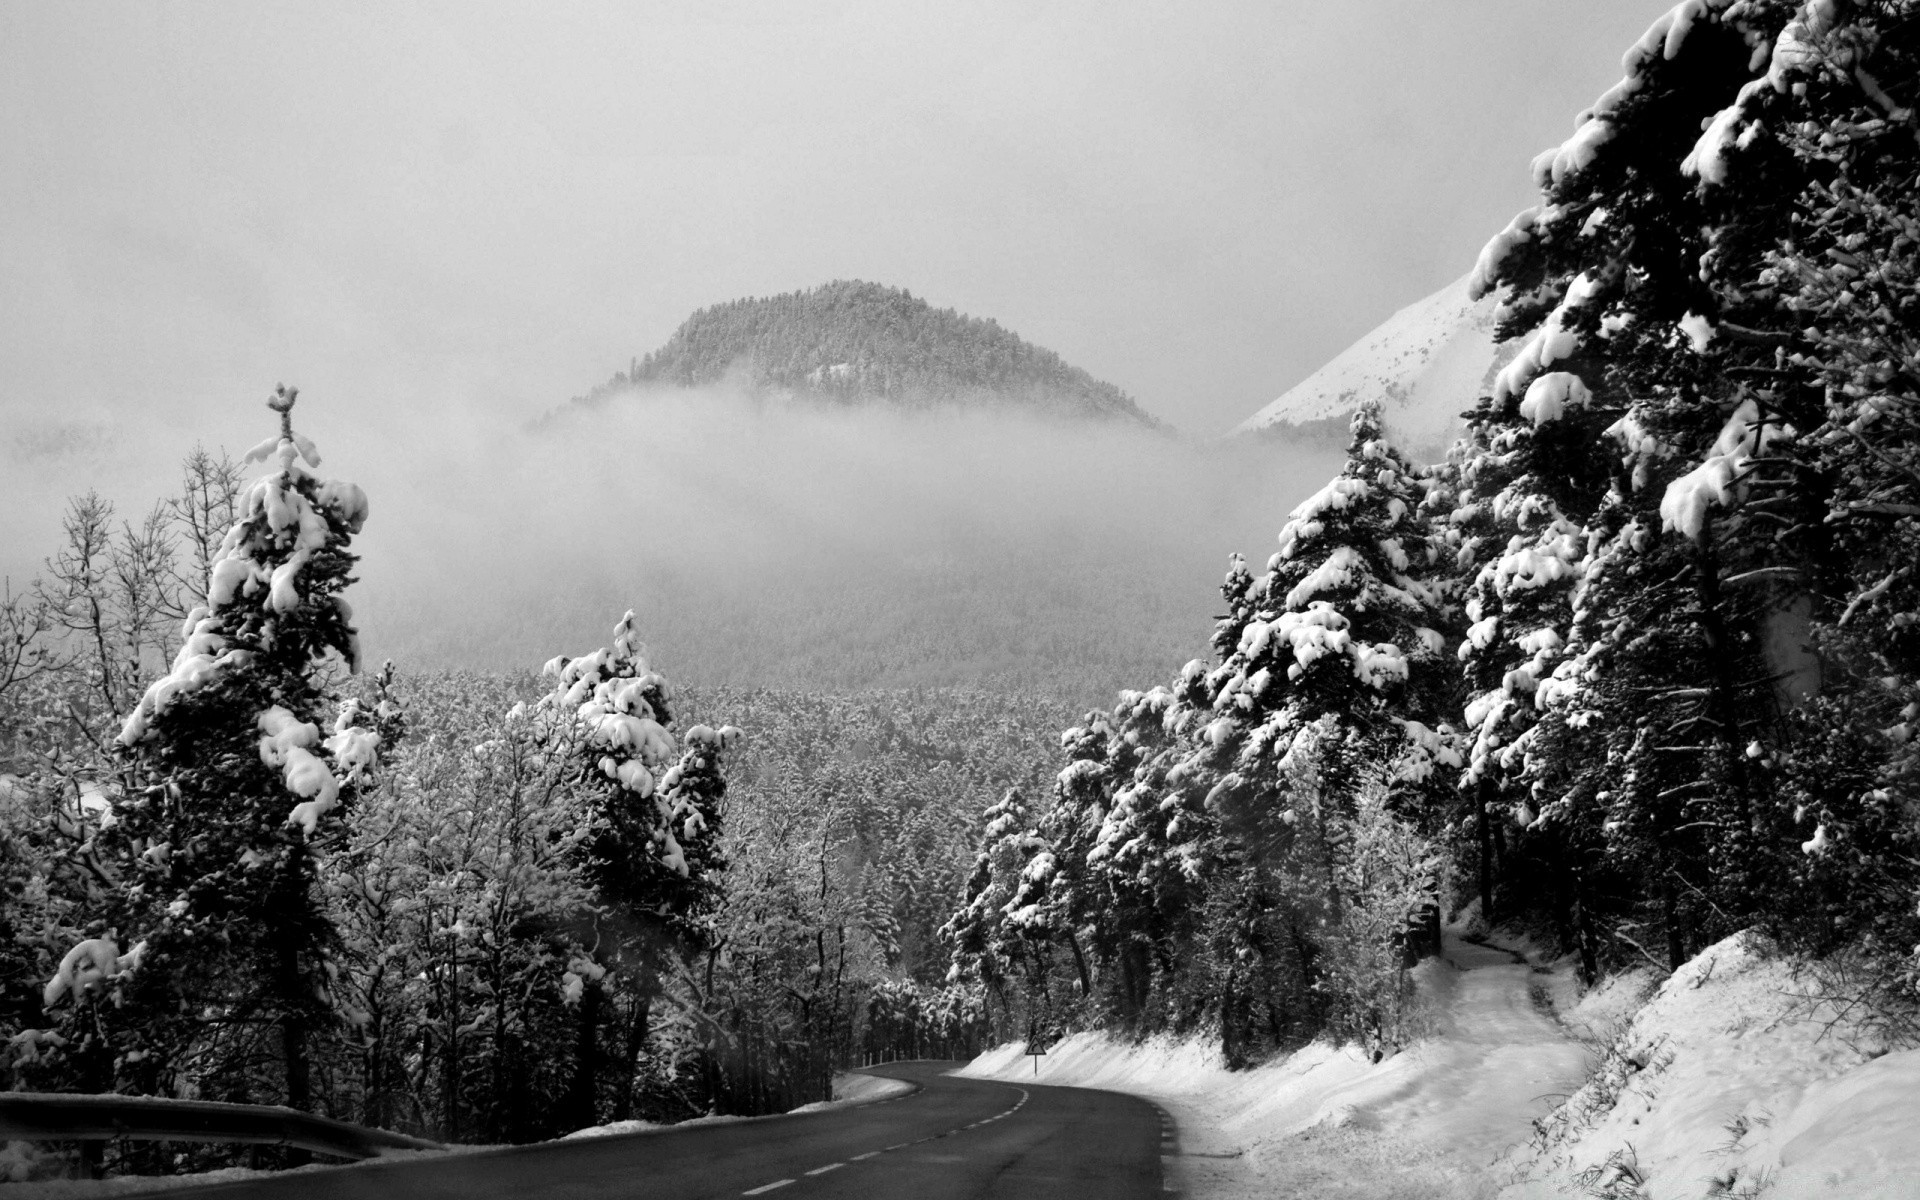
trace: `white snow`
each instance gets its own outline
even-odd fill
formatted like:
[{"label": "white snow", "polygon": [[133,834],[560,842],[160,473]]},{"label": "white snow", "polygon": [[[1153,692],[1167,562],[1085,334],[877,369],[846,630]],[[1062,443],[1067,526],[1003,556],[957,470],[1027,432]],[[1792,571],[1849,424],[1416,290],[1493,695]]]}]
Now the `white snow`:
[{"label": "white snow", "polygon": [[1633,1172],[1635,1195],[1651,1200],[1758,1194],[1769,1200],[1913,1200],[1920,1185],[1920,1051],[1889,1052],[1849,1014],[1817,1000],[1805,964],[1770,956],[1755,935],[1741,934],[1710,947],[1669,977],[1613,1044],[1593,1078],[1547,1126],[1560,1136],[1513,1157],[1506,1169],[1520,1178],[1500,1193],[1501,1200],[1543,1200],[1581,1191],[1577,1179],[1586,1172],[1594,1188]]},{"label": "white snow", "polygon": [[1761,127],[1757,121],[1748,119],[1747,110],[1754,97],[1770,86],[1770,81],[1764,77],[1747,82],[1737,94],[1733,103],[1716,113],[1681,166],[1682,174],[1699,177],[1704,187],[1724,184],[1727,177],[1726,153],[1731,147],[1748,145]]},{"label": "white snow", "polygon": [[1699,539],[1710,506],[1729,506],[1737,501],[1741,482],[1754,455],[1762,453],[1773,440],[1791,432],[1762,419],[1756,401],[1749,399],[1741,403],[1728,418],[1709,454],[1697,467],[1670,483],[1659,506],[1664,528],[1674,530],[1691,539]]},{"label": "white snow", "polygon": [[1537,426],[1560,418],[1569,407],[1582,407],[1591,401],[1591,394],[1579,376],[1566,372],[1549,372],[1534,379],[1528,387],[1519,407],[1520,415]]},{"label": "white snow", "polygon": [[1472,300],[1477,301],[1488,295],[1497,285],[1502,267],[1507,258],[1517,246],[1533,240],[1533,230],[1543,212],[1543,206],[1535,205],[1523,210],[1512,219],[1507,226],[1484,246],[1478,257],[1474,268],[1467,278],[1467,296]]},{"label": "white snow", "polygon": [[1730,0],[1683,0],[1656,20],[1622,58],[1624,77],[1579,116],[1575,134],[1562,144],[1542,152],[1533,162],[1534,183],[1544,190],[1589,167],[1602,146],[1613,139],[1615,130],[1611,116],[1623,101],[1639,90],[1645,65],[1657,57],[1669,61],[1677,56],[1695,23],[1711,11],[1725,7]]},{"label": "white snow", "polygon": [[338,767],[344,769],[344,782],[355,782],[376,763],[381,739],[377,731],[345,724],[353,710],[344,707],[336,722],[334,733],[322,743]]},{"label": "white snow", "polygon": [[1495,403],[1502,403],[1517,394],[1523,395],[1528,385],[1554,362],[1566,359],[1578,351],[1582,338],[1572,327],[1576,311],[1586,305],[1599,292],[1599,280],[1590,272],[1576,277],[1569,285],[1561,301],[1536,330],[1521,346],[1515,357],[1495,374],[1491,393]]},{"label": "white snow", "polygon": [[[50,1009],[68,994],[79,997],[123,971],[138,965],[138,954],[123,957],[116,942],[106,937],[82,940],[67,952],[43,990],[43,1006]],[[135,950],[144,951],[144,941]]]},{"label": "white snow", "polygon": [[1705,316],[1689,311],[1677,322],[1677,328],[1688,340],[1694,353],[1704,353],[1714,338],[1716,331],[1710,320]]},{"label": "white snow", "polygon": [[1668,978],[1646,966],[1609,978],[1582,997],[1568,967],[1516,963],[1513,954],[1463,941],[1449,929],[1444,961],[1425,963],[1416,973],[1433,1022],[1433,1035],[1381,1064],[1322,1042],[1250,1071],[1228,1072],[1212,1044],[1156,1038],[1135,1046],[1101,1034],[1073,1034],[1035,1061],[1017,1041],[987,1052],[957,1075],[1104,1088],[1148,1097],[1176,1117],[1180,1152],[1166,1161],[1170,1182],[1191,1197],[1405,1198],[1492,1197],[1504,1200],[1555,1200],[1568,1195],[1632,1196],[1644,1200],[1705,1200],[1709,1196],[1762,1195],[1767,1200],[1915,1200],[1920,1181],[1920,1050],[1890,1052],[1854,1015],[1820,999],[1804,963],[1772,956],[1757,937],[1744,933],[1709,948]]},{"label": "white snow", "polygon": [[1543,1115],[1586,1074],[1587,1051],[1530,1001],[1528,983],[1542,977],[1507,953],[1474,945],[1449,934],[1445,960],[1426,963],[1416,972],[1431,1009],[1433,1036],[1376,1065],[1358,1050],[1319,1043],[1251,1071],[1228,1072],[1213,1044],[1159,1039],[1133,1046],[1101,1034],[1076,1033],[1034,1061],[1017,1042],[990,1051],[956,1073],[975,1077],[1107,1088],[1148,1097],[1172,1112],[1178,1128],[1180,1155],[1168,1165],[1185,1194],[1195,1197],[1364,1197],[1373,1200],[1485,1196],[1493,1184],[1491,1165],[1498,1154],[1527,1137],[1533,1119]]},{"label": "white snow", "polygon": [[1334,549],[1320,565],[1290,590],[1284,602],[1288,608],[1298,609],[1315,597],[1327,592],[1336,591],[1353,586],[1357,579],[1367,572],[1367,567],[1357,550],[1349,546],[1341,546]]},{"label": "white snow", "polygon": [[[834,1100],[813,1102],[793,1109],[787,1115],[819,1112],[860,1105],[909,1093],[915,1090],[914,1085],[901,1080],[855,1072],[845,1072],[835,1076],[832,1083]],[[720,1115],[695,1117],[678,1123],[660,1123],[641,1120],[626,1120],[580,1129],[564,1135],[560,1140],[572,1140],[664,1131],[691,1127],[769,1120],[768,1116],[754,1118]]]},{"label": "white snow", "polygon": [[1785,93],[1790,89],[1792,74],[1820,61],[1823,56],[1822,40],[1832,29],[1837,16],[1835,0],[1809,0],[1783,30],[1774,43],[1765,78],[1776,92]]},{"label": "white snow", "polygon": [[[1541,153],[1531,164],[1535,184],[1543,190],[1590,166],[1600,147],[1613,139],[1615,128],[1610,118],[1594,115],[1587,118],[1566,141]],[[1622,80],[1623,84],[1632,82],[1636,87],[1617,86],[1602,98],[1622,96],[1637,88],[1637,80]]]},{"label": "white snow", "polygon": [[1480,395],[1496,354],[1494,335],[1494,298],[1469,294],[1470,275],[1399,311],[1298,384],[1240,424],[1234,434],[1284,434],[1307,423],[1347,417],[1366,399],[1383,400],[1382,421],[1396,446],[1416,457],[1439,457],[1464,427],[1459,415]]},{"label": "white snow", "polygon": [[281,769],[283,782],[288,791],[303,798],[290,812],[286,823],[299,826],[308,837],[314,833],[319,819],[338,805],[339,784],[324,761],[311,751],[320,743],[319,729],[314,724],[299,721],[285,708],[275,704],[258,715],[257,724],[262,733],[258,746],[261,759],[267,766]]}]

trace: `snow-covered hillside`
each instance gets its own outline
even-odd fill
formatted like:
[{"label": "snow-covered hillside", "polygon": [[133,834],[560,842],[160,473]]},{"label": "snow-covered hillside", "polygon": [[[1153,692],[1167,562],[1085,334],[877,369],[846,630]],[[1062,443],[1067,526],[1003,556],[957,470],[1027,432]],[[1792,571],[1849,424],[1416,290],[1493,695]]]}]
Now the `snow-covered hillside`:
[{"label": "snow-covered hillside", "polygon": [[1833,995],[1805,961],[1777,956],[1755,934],[1742,933],[1708,948],[1666,979],[1604,1050],[1590,1080],[1539,1126],[1530,1144],[1511,1157],[1500,1172],[1513,1182],[1499,1193],[1500,1200],[1549,1200],[1570,1194],[1669,1200],[1764,1196],[1768,1200],[1915,1200],[1920,1191],[1920,1049],[1894,1049],[1865,1009]]},{"label": "snow-covered hillside", "polygon": [[1235,434],[1285,435],[1311,432],[1317,426],[1344,440],[1347,419],[1361,401],[1380,396],[1389,432],[1404,450],[1417,459],[1438,459],[1463,426],[1459,414],[1472,406],[1495,367],[1494,297],[1470,301],[1465,277],[1406,307],[1236,428]]}]

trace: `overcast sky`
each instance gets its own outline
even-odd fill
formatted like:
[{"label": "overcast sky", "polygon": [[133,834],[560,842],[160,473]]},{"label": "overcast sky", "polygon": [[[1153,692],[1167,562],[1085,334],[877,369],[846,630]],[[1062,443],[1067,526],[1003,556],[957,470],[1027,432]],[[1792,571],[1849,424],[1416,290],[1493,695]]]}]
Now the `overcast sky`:
[{"label": "overcast sky", "polygon": [[[1150,410],[1196,436],[1220,435],[1389,315],[1464,273],[1483,241],[1531,198],[1527,162],[1620,74],[1619,56],[1667,0],[1441,0],[1219,3],[686,3],[69,4],[0,0],[0,462],[22,483],[52,467],[69,491],[148,454],[167,467],[196,439],[241,448],[271,427],[257,401],[280,379],[304,388],[303,425],[338,452],[346,428],[417,440],[421,421],[529,416],[588,388],[660,343],[697,306],[855,277],[903,286],[937,304],[992,318],[1131,392]],[[43,554],[50,509],[21,533]]]}]

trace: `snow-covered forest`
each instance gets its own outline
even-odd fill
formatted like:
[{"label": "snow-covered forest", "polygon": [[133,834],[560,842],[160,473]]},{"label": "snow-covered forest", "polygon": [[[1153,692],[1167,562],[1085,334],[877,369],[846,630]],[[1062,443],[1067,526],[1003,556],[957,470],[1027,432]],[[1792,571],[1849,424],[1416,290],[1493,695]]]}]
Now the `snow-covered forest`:
[{"label": "snow-covered forest", "polygon": [[[315,476],[320,454],[285,413],[282,432],[248,454],[269,468],[249,484],[247,465],[197,451],[183,463],[183,488],[138,524],[119,522],[95,494],[76,498],[48,576],[6,602],[3,789],[6,1062],[13,1086],[277,1103],[457,1140],[527,1141],[606,1121],[779,1111],[827,1097],[832,1071],[858,1059],[977,1052],[987,1033],[978,992],[950,985],[937,931],[964,879],[979,812],[1008,787],[1034,789],[1051,774],[1051,748],[1031,735],[1067,715],[1050,702],[959,690],[840,695],[713,689],[677,693],[649,667],[629,614],[604,649],[551,661],[542,677],[376,670],[360,674],[346,586],[368,501],[358,488]],[[115,1170],[175,1170],[223,1155],[157,1156],[151,1147],[127,1151]]]},{"label": "snow-covered forest", "polygon": [[[1410,968],[1440,947],[1443,922],[1510,929],[1571,960],[1584,987],[1638,969],[1669,973],[1733,934],[1814,965],[1826,994],[1909,1039],[1920,1015],[1920,291],[1920,11],[1905,0],[1683,0],[1625,53],[1623,78],[1532,164],[1540,199],[1486,243],[1469,287],[1499,300],[1499,352],[1446,460],[1420,463],[1390,443],[1377,398],[1360,398],[1341,470],[1288,515],[1270,553],[1229,556],[1217,625],[1193,630],[1193,658],[1079,718],[1054,699],[976,687],[834,693],[663,679],[631,614],[606,613],[606,645],[527,647],[539,676],[362,665],[351,594],[362,525],[390,518],[355,485],[325,479],[293,388],[273,392],[278,429],[238,461],[195,450],[176,493],[130,521],[92,492],[75,498],[43,574],[0,598],[0,1029],[10,1087],[276,1103],[450,1141],[527,1142],[606,1122],[784,1111],[829,1096],[833,1072],[874,1057],[969,1057],[992,1044],[1089,1032],[1205,1038],[1238,1070],[1324,1037],[1384,1059],[1428,1033]],[[231,1150],[116,1145],[118,1170],[158,1172],[229,1160]],[[684,336],[629,374],[723,372]],[[786,344],[771,383],[832,364]],[[749,303],[704,313],[708,324],[765,315]],[[1032,349],[973,321],[981,346]]]},{"label": "snow-covered forest", "polygon": [[1920,169],[1920,29],[1908,4],[1687,0],[1627,51],[1624,78],[1582,114],[1573,135],[1532,163],[1541,198],[1489,242],[1471,277],[1476,294],[1498,293],[1503,355],[1445,463],[1409,464],[1382,438],[1372,405],[1355,415],[1345,469],[1291,515],[1269,560],[1231,560],[1210,651],[1066,731],[1067,764],[1046,794],[1007,796],[985,832],[965,902],[950,924],[956,980],[980,980],[1019,1030],[1213,1031],[1231,1062],[1248,1062],[1323,1032],[1388,1051],[1409,1041],[1407,965],[1435,939],[1439,915],[1466,905],[1576,957],[1585,979],[1643,963],[1670,971],[1707,945],[1750,927],[1832,966],[1849,996],[1891,1016],[1911,1012],[1920,971],[1914,802],[1920,490],[1916,171]]}]

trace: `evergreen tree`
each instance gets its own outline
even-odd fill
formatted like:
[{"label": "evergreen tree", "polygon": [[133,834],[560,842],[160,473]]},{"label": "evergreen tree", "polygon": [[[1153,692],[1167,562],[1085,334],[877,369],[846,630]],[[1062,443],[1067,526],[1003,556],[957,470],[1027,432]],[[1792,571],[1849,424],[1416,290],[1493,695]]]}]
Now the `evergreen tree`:
[{"label": "evergreen tree", "polygon": [[590,954],[572,969],[582,988],[574,1084],[565,1103],[565,1122],[578,1127],[594,1123],[598,1107],[603,1008],[608,968],[623,972],[630,993],[624,1040],[617,1051],[629,1074],[644,1042],[662,967],[706,941],[704,921],[716,903],[717,875],[725,866],[719,850],[723,784],[719,755],[738,740],[739,730],[695,725],[675,744],[667,681],[648,667],[629,610],[616,627],[613,645],[576,659],[558,658],[546,665],[555,687],[538,705],[555,738],[568,744],[575,759],[575,777],[593,833],[584,847],[603,918],[583,935]]},{"label": "evergreen tree", "polygon": [[[222,1098],[313,1106],[312,1041],[334,1019],[329,998],[334,938],[316,893],[316,859],[340,807],[375,763],[380,738],[348,709],[328,721],[333,696],[321,667],[331,653],[357,665],[357,641],[343,592],[354,560],[347,546],[367,518],[366,496],[353,484],[322,481],[307,469],[320,461],[312,442],[291,429],[295,389],[281,387],[269,401],[282,427],[247,456],[277,465],[250,485],[212,565],[205,602],[188,613],[182,647],[168,672],[146,689],[120,731],[127,783],[92,845],[110,874],[109,906],[46,988],[49,1006],[71,993],[79,1010],[70,1019],[84,1089],[167,1093],[186,1088]],[[99,1005],[103,985],[116,990],[114,1008]]]},{"label": "evergreen tree", "polygon": [[[1264,576],[1245,585],[1244,599],[1228,595],[1235,612],[1251,607],[1237,640],[1204,679],[1211,721],[1197,733],[1198,759],[1238,775],[1237,787],[1267,788],[1301,732],[1329,718],[1334,733],[1319,746],[1324,786],[1335,796],[1349,795],[1368,767],[1392,769],[1411,755],[1424,762],[1451,683],[1444,659],[1450,613],[1421,507],[1424,491],[1421,475],[1384,441],[1377,404],[1356,411],[1346,466],[1326,487],[1295,509]],[[1409,778],[1429,773],[1409,761]]]},{"label": "evergreen tree", "polygon": [[1018,970],[1024,951],[1009,942],[1010,932],[1004,918],[1015,880],[1039,841],[1025,799],[1018,788],[1012,788],[983,814],[984,825],[979,849],[960,904],[938,933],[951,950],[949,983],[979,981],[989,996],[999,1001],[1004,1014],[1011,1016],[1012,1004],[1006,990],[1012,973]]}]

